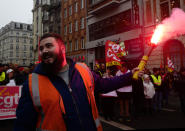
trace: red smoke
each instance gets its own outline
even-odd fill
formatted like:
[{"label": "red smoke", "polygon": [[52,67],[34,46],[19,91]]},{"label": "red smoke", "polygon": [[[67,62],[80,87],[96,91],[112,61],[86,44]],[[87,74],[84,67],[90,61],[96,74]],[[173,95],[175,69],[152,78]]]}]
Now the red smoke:
[{"label": "red smoke", "polygon": [[174,8],[172,11],[172,13],[170,17],[163,20],[158,26],[162,26],[163,28],[163,34],[158,42],[163,42],[171,38],[174,38],[176,36],[185,34],[185,12],[182,10],[178,8]]}]

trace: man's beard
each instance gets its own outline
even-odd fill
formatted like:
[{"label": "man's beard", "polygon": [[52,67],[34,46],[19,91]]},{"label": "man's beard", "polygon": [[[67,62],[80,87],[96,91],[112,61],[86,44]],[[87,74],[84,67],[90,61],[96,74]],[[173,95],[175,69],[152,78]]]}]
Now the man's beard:
[{"label": "man's beard", "polygon": [[[61,70],[62,66],[63,65],[61,65],[63,61],[64,60],[63,55],[61,50],[60,49],[58,55],[57,53],[57,58],[55,59],[53,63],[47,63],[47,64],[42,61],[42,65],[44,72],[47,72],[45,73],[55,75]],[[50,53],[49,55],[51,55]]]}]

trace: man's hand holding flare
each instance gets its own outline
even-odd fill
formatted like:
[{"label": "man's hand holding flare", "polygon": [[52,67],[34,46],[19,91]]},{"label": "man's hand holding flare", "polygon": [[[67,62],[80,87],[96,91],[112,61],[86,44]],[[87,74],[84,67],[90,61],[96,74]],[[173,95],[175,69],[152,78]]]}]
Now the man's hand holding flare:
[{"label": "man's hand holding flare", "polygon": [[138,66],[139,70],[134,72],[133,77],[133,78],[137,80],[139,75],[139,71],[142,71],[147,63],[149,57],[152,51],[156,46],[155,45],[151,45],[147,53],[145,53],[147,54],[143,56]]},{"label": "man's hand holding flare", "polygon": [[137,66],[136,68],[132,69],[132,74],[135,74],[137,72],[138,77],[142,77],[144,73],[144,71],[139,69]]}]

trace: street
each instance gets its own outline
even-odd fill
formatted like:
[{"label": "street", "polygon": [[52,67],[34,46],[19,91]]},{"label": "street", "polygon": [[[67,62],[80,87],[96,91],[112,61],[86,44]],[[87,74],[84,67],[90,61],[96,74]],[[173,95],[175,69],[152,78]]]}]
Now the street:
[{"label": "street", "polygon": [[146,115],[138,117],[137,119],[134,118],[133,117],[131,122],[127,122],[121,123],[116,120],[114,122],[112,121],[107,121],[102,118],[103,123],[105,123],[110,126],[109,127],[108,129],[107,126],[103,124],[105,131],[109,131],[109,129],[114,129],[117,131],[117,129],[112,127],[113,125],[121,130],[126,130],[145,129],[170,129],[174,128],[179,129],[185,128],[185,115],[183,114],[182,113],[180,109],[180,104],[179,99],[176,95],[172,94],[169,97],[169,104],[167,107],[163,107],[161,112],[157,112],[155,113],[151,116],[146,116]]},{"label": "street", "polygon": [[[108,121],[106,120],[102,117],[100,117],[101,123],[102,121],[103,129],[105,131],[117,131],[126,130],[145,129],[173,129],[171,128],[180,129],[185,128],[185,116],[181,113],[180,109],[180,105],[179,100],[177,96],[171,95],[169,98],[169,106],[167,107],[162,108],[162,112],[158,112],[151,116],[143,116],[139,117],[136,119],[133,118],[131,122],[123,123],[118,122],[117,120],[113,121]],[[2,120],[0,123],[0,131],[11,131],[13,128],[14,120]]]}]

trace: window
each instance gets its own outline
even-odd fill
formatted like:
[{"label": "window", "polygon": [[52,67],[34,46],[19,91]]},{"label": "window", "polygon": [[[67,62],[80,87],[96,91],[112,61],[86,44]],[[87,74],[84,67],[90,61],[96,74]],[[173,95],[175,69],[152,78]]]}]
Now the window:
[{"label": "window", "polygon": [[33,40],[30,40],[30,44],[34,43],[33,42]]},{"label": "window", "polygon": [[10,49],[13,50],[13,44],[10,44]]},{"label": "window", "polygon": [[19,52],[16,52],[16,57],[19,57]]},{"label": "window", "polygon": [[78,21],[76,19],[75,24],[75,31],[78,31]]},{"label": "window", "polygon": [[169,17],[169,8],[168,1],[167,1],[164,3],[160,4],[161,14],[161,20],[163,20],[168,17]]},{"label": "window", "polygon": [[81,20],[81,26],[80,24],[82,30],[83,28],[84,30],[84,17],[82,17]]},{"label": "window", "polygon": [[21,35],[26,37],[27,35],[28,34],[24,33]]},{"label": "window", "polygon": [[20,23],[16,23],[16,24],[15,28],[18,29],[20,28]]},{"label": "window", "polygon": [[26,57],[26,52],[24,52],[24,57]]},{"label": "window", "polygon": [[32,52],[30,52],[30,59],[32,56]]},{"label": "window", "polygon": [[67,53],[68,48],[67,50],[67,42],[65,42],[65,47]]},{"label": "window", "polygon": [[19,32],[16,32],[17,37],[19,34]]},{"label": "window", "polygon": [[89,41],[100,39],[105,37],[121,33],[133,29],[131,18],[132,14],[131,16],[131,9],[125,11],[115,15],[107,18],[103,20],[96,22],[88,26],[89,30]]},{"label": "window", "polygon": [[70,46],[70,51],[72,51],[72,41],[69,42]]},{"label": "window", "polygon": [[24,47],[25,52],[27,49],[25,44]]},{"label": "window", "polygon": [[26,30],[27,29],[27,25],[23,25],[23,29]]},{"label": "window", "polygon": [[24,43],[26,43],[26,38],[24,38]]},{"label": "window", "polygon": [[25,65],[26,61],[27,60],[23,59],[23,65]]},{"label": "window", "polygon": [[16,50],[19,50],[19,45],[17,43],[16,48]]},{"label": "window", "polygon": [[75,40],[75,50],[78,50],[78,40]]},{"label": "window", "polygon": [[84,7],[84,0],[81,0],[81,9],[85,8]]},{"label": "window", "polygon": [[16,40],[17,44],[19,42],[19,38],[17,38]]},{"label": "window", "polygon": [[151,6],[151,1],[147,0],[149,1],[146,1],[146,21],[147,23],[151,23],[152,22],[152,18],[151,15],[152,17]]},{"label": "window", "polygon": [[32,31],[32,26],[28,25],[27,26],[27,30]]},{"label": "window", "polygon": [[70,23],[69,26],[69,33],[72,33],[72,23]]},{"label": "window", "polygon": [[33,46],[30,46],[30,50],[32,51],[33,50]]},{"label": "window", "polygon": [[67,25],[65,25],[64,28],[64,35],[67,35]]},{"label": "window", "polygon": [[67,9],[65,7],[64,12],[64,18],[68,17],[67,16]]},{"label": "window", "polygon": [[176,8],[180,8],[180,0],[170,0],[171,9]]},{"label": "window", "polygon": [[50,22],[53,22],[54,20],[54,16],[51,15],[50,18]]},{"label": "window", "polygon": [[84,49],[85,49],[85,44],[83,36],[81,39],[81,48]]},{"label": "window", "polygon": [[13,53],[14,52],[10,51],[10,57],[13,57]]},{"label": "window", "polygon": [[72,13],[72,4],[69,8],[69,14],[71,17]]},{"label": "window", "polygon": [[78,12],[78,2],[75,2],[75,12]]}]

